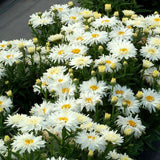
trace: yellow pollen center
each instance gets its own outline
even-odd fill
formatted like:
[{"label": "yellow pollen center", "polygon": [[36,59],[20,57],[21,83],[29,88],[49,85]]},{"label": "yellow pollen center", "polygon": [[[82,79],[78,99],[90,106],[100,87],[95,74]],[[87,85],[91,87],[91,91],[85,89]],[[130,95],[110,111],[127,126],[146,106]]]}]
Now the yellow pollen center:
[{"label": "yellow pollen center", "polygon": [[46,114],[46,109],[44,109],[46,108],[42,109],[43,113]]},{"label": "yellow pollen center", "polygon": [[102,23],[111,21],[109,20],[102,20]]},{"label": "yellow pollen center", "polygon": [[80,52],[80,49],[74,49],[73,48],[72,53],[77,54]]},{"label": "yellow pollen center", "polygon": [[152,55],[156,54],[155,53],[155,50],[153,49],[149,49],[148,52]]},{"label": "yellow pollen center", "polygon": [[95,140],[95,136],[88,136],[88,140],[89,139]]},{"label": "yellow pollen center", "polygon": [[71,105],[70,104],[66,104],[62,106],[62,109],[66,108],[64,109],[70,109],[71,107]]},{"label": "yellow pollen center", "polygon": [[104,61],[108,64],[111,64],[111,61],[108,60]]},{"label": "yellow pollen center", "polygon": [[125,92],[121,90],[116,90],[116,94],[123,94]]},{"label": "yellow pollen center", "polygon": [[61,117],[60,116],[59,121],[64,121],[65,123],[69,120],[68,119],[67,117]]},{"label": "yellow pollen center", "polygon": [[160,18],[155,18],[154,21],[159,22],[160,20]]},{"label": "yellow pollen center", "polygon": [[123,53],[127,54],[128,53],[128,49],[126,48],[122,48],[121,47],[120,52]]},{"label": "yellow pollen center", "polygon": [[59,11],[62,11],[64,9],[62,8],[58,8]]},{"label": "yellow pollen center", "polygon": [[42,86],[44,86],[48,83],[44,82],[43,81]]},{"label": "yellow pollen center", "polygon": [[62,93],[69,93],[69,88],[63,88],[62,91]]},{"label": "yellow pollen center", "polygon": [[72,19],[76,20],[76,17],[75,16],[71,16],[70,19]]},{"label": "yellow pollen center", "polygon": [[25,141],[26,145],[29,145],[33,143],[33,140],[26,139]]},{"label": "yellow pollen center", "polygon": [[126,32],[121,31],[120,32],[119,30],[118,35],[122,35]]},{"label": "yellow pollen center", "polygon": [[95,38],[99,37],[99,34],[92,34],[92,37]]},{"label": "yellow pollen center", "polygon": [[123,101],[126,103],[127,103],[128,107],[131,105],[131,101],[127,100]]},{"label": "yellow pollen center", "polygon": [[61,50],[57,53],[60,55],[62,55],[64,52],[64,50]]},{"label": "yellow pollen center", "polygon": [[76,40],[81,40],[82,42],[83,38],[80,36],[79,38],[78,36]]},{"label": "yellow pollen center", "polygon": [[2,105],[2,103],[4,102],[0,101],[0,105]]},{"label": "yellow pollen center", "polygon": [[146,100],[150,102],[154,100],[154,97],[150,96],[146,96]]},{"label": "yellow pollen center", "polygon": [[132,27],[130,26],[127,27],[130,29],[132,29]]},{"label": "yellow pollen center", "polygon": [[0,45],[1,47],[5,47],[5,45],[3,44]]},{"label": "yellow pollen center", "polygon": [[87,98],[86,97],[85,102],[90,103],[92,103],[92,101],[93,103],[92,98]]},{"label": "yellow pollen center", "polygon": [[64,80],[62,79],[58,79],[58,82],[62,82]]},{"label": "yellow pollen center", "polygon": [[8,60],[12,55],[7,55],[8,56],[6,56]]},{"label": "yellow pollen center", "polygon": [[136,127],[136,123],[134,121],[130,120],[128,120],[128,124],[133,127]]},{"label": "yellow pollen center", "polygon": [[89,87],[93,90],[97,90],[99,88],[95,85],[93,85]]}]

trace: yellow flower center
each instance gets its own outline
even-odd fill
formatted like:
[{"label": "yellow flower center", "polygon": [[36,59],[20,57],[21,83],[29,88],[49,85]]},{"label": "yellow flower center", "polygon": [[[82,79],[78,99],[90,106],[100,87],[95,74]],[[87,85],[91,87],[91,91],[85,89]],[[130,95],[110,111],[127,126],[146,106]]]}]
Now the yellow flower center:
[{"label": "yellow flower center", "polygon": [[108,64],[111,64],[111,61],[108,60],[104,61]]},{"label": "yellow flower center", "polygon": [[121,96],[124,92],[125,91],[120,90],[116,90],[116,94],[121,94]]},{"label": "yellow flower center", "polygon": [[95,136],[88,136],[88,140],[89,139],[95,140]]},{"label": "yellow flower center", "polygon": [[93,85],[89,87],[93,90],[97,90],[99,88],[95,85]]},{"label": "yellow flower center", "polygon": [[76,40],[81,40],[82,42],[83,38],[80,36],[79,38],[78,36]]},{"label": "yellow flower center", "polygon": [[48,83],[44,82],[43,81],[42,86],[44,86]]},{"label": "yellow flower center", "polygon": [[102,23],[107,22],[107,23],[111,20],[102,20]]},{"label": "yellow flower center", "polygon": [[62,93],[69,93],[69,88],[63,88],[62,91]]},{"label": "yellow flower center", "polygon": [[12,55],[7,55],[8,56],[6,56],[8,60]]},{"label": "yellow flower center", "polygon": [[26,145],[29,145],[33,143],[35,141],[27,139],[25,141]]},{"label": "yellow flower center", "polygon": [[126,48],[121,48],[120,51],[122,54],[127,54],[128,53],[128,49]]},{"label": "yellow flower center", "polygon": [[62,11],[64,9],[62,8],[58,8],[59,11]]},{"label": "yellow flower center", "polygon": [[46,108],[42,109],[43,113],[46,114],[46,109],[44,109]]},{"label": "yellow flower center", "polygon": [[95,38],[99,37],[99,34],[92,34],[92,37]]},{"label": "yellow flower center", "polygon": [[120,32],[119,30],[118,35],[122,35],[126,32],[121,31]]},{"label": "yellow flower center", "polygon": [[148,52],[152,55],[156,54],[155,53],[155,50],[153,49],[149,49]]},{"label": "yellow flower center", "polygon": [[134,121],[130,120],[128,120],[128,124],[133,127],[136,127],[136,123]]},{"label": "yellow flower center", "polygon": [[5,47],[5,45],[3,44],[0,45],[1,47]]},{"label": "yellow flower center", "polygon": [[128,108],[131,104],[131,101],[127,100],[126,100],[123,102],[127,103]]},{"label": "yellow flower center", "polygon": [[72,53],[77,54],[82,50],[78,49],[74,49],[73,48]]},{"label": "yellow flower center", "polygon": [[87,98],[86,97],[85,102],[90,103],[92,103],[92,101],[93,103],[92,98]]},{"label": "yellow flower center", "polygon": [[146,96],[146,100],[150,102],[154,100],[154,97],[150,96]]},{"label": "yellow flower center", "polygon": [[58,79],[58,82],[62,82],[64,80],[62,79]]},{"label": "yellow flower center", "polygon": [[128,26],[129,29],[132,29],[132,26]]},{"label": "yellow flower center", "polygon": [[160,20],[160,18],[155,18],[154,21],[159,22]]},{"label": "yellow flower center", "polygon": [[60,55],[62,55],[64,52],[64,50],[61,50],[57,53]]},{"label": "yellow flower center", "polygon": [[0,105],[2,105],[3,101],[0,101]]},{"label": "yellow flower center", "polygon": [[72,19],[76,20],[76,17],[75,16],[71,16],[70,19]]},{"label": "yellow flower center", "polygon": [[70,104],[66,104],[62,106],[62,109],[66,108],[64,109],[70,109],[71,107],[71,105]]},{"label": "yellow flower center", "polygon": [[69,120],[68,119],[67,117],[61,117],[60,116],[59,121],[64,121],[65,123]]}]

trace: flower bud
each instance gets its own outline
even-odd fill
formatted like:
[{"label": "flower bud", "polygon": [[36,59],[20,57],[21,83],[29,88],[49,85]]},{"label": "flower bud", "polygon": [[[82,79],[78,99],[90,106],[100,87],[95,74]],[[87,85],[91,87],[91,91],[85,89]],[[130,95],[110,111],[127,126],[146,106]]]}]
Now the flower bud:
[{"label": "flower bud", "polygon": [[116,104],[118,100],[118,98],[116,96],[112,96],[111,101],[112,104]]},{"label": "flower bud", "polygon": [[118,17],[119,16],[119,12],[117,11],[115,11],[114,14],[114,16]]},{"label": "flower bud", "polygon": [[71,67],[69,70],[69,73],[72,73],[73,71],[73,69]]},{"label": "flower bud", "polygon": [[160,102],[156,107],[157,110],[160,110]]},{"label": "flower bud", "polygon": [[7,96],[10,97],[12,96],[12,91],[10,90],[6,92]]},{"label": "flower bud", "polygon": [[38,39],[37,38],[33,38],[33,43],[36,44],[38,43]]},{"label": "flower bud", "polygon": [[72,1],[69,1],[68,4],[71,8],[74,4]]},{"label": "flower bud", "polygon": [[112,78],[110,82],[111,85],[115,85],[116,83],[116,78]]},{"label": "flower bud", "polygon": [[124,61],[123,64],[123,66],[127,66],[128,65],[127,61]]},{"label": "flower bud", "polygon": [[6,86],[8,83],[9,85],[9,81],[5,81]]},{"label": "flower bud", "polygon": [[88,155],[88,157],[93,157],[94,153],[92,150],[89,150]]},{"label": "flower bud", "polygon": [[97,75],[96,74],[96,73],[93,69],[91,72],[92,77],[93,76]]},{"label": "flower bud", "polygon": [[105,4],[105,11],[110,11],[111,9],[111,4]]},{"label": "flower bud", "polygon": [[74,78],[73,81],[74,83],[78,83],[80,81],[76,78]]},{"label": "flower bud", "polygon": [[1,106],[0,108],[0,113],[4,112],[3,111],[3,108]]},{"label": "flower bud", "polygon": [[24,49],[24,44],[22,43],[18,43],[18,48],[20,49]]},{"label": "flower bud", "polygon": [[93,14],[95,19],[101,18],[101,14],[97,12],[94,12]]},{"label": "flower bud", "polygon": [[140,99],[143,97],[143,92],[142,91],[138,91],[136,95],[137,98]]},{"label": "flower bud", "polygon": [[116,70],[116,63],[112,63],[110,67],[110,68],[114,70],[115,68]]},{"label": "flower bud", "polygon": [[153,77],[156,78],[159,76],[159,71],[155,70],[154,70],[152,74]]},{"label": "flower bud", "polygon": [[105,65],[99,65],[98,68],[99,73],[101,74],[105,73],[105,69],[106,69]]},{"label": "flower bud", "polygon": [[104,48],[102,48],[104,47],[100,45],[98,48],[98,51],[101,52],[102,52]]},{"label": "flower bud", "polygon": [[6,143],[10,142],[11,139],[10,138],[8,135],[5,135],[4,140],[5,144]]},{"label": "flower bud", "polygon": [[36,79],[36,84],[38,84],[36,85],[41,84],[41,80],[40,79]]},{"label": "flower bud", "polygon": [[27,49],[29,54],[33,54],[35,52],[35,48],[33,47],[28,47],[28,49]]},{"label": "flower bud", "polygon": [[104,118],[105,120],[109,120],[111,116],[111,114],[107,113],[105,113],[105,117]]}]

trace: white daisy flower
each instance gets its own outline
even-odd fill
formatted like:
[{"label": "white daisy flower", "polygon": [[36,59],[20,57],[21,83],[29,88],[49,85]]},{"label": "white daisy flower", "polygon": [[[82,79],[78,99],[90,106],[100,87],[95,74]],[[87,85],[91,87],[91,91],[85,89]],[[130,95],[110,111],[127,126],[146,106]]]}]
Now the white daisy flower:
[{"label": "white daisy flower", "polygon": [[44,11],[46,12],[41,13],[41,14],[40,16],[38,12],[31,15],[29,21],[29,22],[32,24],[33,28],[37,28],[38,27],[47,25],[55,23],[54,22],[54,14],[50,12]]},{"label": "white daisy flower", "polygon": [[79,99],[77,99],[77,102],[81,109],[82,112],[83,108],[86,108],[87,111],[95,111],[95,107],[97,104],[98,103],[102,103],[102,101],[100,95],[95,94],[91,92],[89,93],[90,92],[84,93],[82,92],[80,95]]},{"label": "white daisy flower", "polygon": [[54,35],[50,35],[48,38],[49,43],[50,42],[54,42],[60,40],[64,39],[63,38],[63,35],[61,34],[56,34]]},{"label": "white daisy flower", "polygon": [[120,156],[119,160],[134,160],[131,158],[125,153],[126,154],[120,154]]},{"label": "white daisy flower", "polygon": [[127,117],[118,116],[118,120],[117,118],[116,122],[119,127],[121,127],[121,133],[123,134],[126,128],[127,130],[128,128],[131,129],[132,132],[134,132],[134,136],[135,138],[139,138],[143,133],[145,130],[145,126],[143,126],[141,121],[138,117],[138,115],[137,115],[133,118],[131,115]]},{"label": "white daisy flower", "polygon": [[97,28],[102,27],[102,29],[106,28],[107,27],[111,27],[115,26],[118,22],[119,21],[115,18],[117,17],[112,17],[102,16],[104,17],[94,20],[96,21],[91,22],[91,24],[94,28],[99,29]]},{"label": "white daisy flower", "polygon": [[95,62],[95,66],[97,66],[103,63],[104,64],[105,64],[106,73],[107,72],[111,72],[112,74],[113,70],[112,68],[111,70],[111,67],[113,63],[116,64],[116,69],[113,71],[118,71],[121,67],[121,62],[120,64],[118,58],[114,57],[111,55],[103,55],[98,58],[100,59],[96,59]]},{"label": "white daisy flower", "polygon": [[82,150],[87,148],[88,150],[92,150],[94,152],[96,150],[100,151],[98,152],[103,152],[105,149],[107,144],[104,139],[104,137],[99,136],[97,133],[93,132],[87,133],[84,129],[84,131],[78,133],[78,134],[75,138],[75,142],[81,145],[81,148]]},{"label": "white daisy flower", "polygon": [[68,112],[64,111],[58,111],[54,113],[53,113],[49,116],[47,120],[49,125],[49,126],[53,127],[55,131],[56,131],[60,134],[62,133],[62,129],[65,127],[68,131],[75,131],[78,127],[77,115],[73,112],[69,111]]},{"label": "white daisy flower", "polygon": [[67,4],[56,4],[50,7],[50,12],[52,12],[56,10],[58,11],[58,16],[62,17],[60,15],[65,12],[69,11],[69,5]]},{"label": "white daisy flower", "polygon": [[88,117],[90,116],[86,115],[85,115],[81,113],[75,113],[77,116],[77,120],[79,124],[87,124],[92,121],[92,119]]},{"label": "white daisy flower", "polygon": [[129,27],[119,26],[118,27],[114,27],[113,29],[109,34],[109,35],[111,39],[116,38],[120,38],[128,40],[132,40],[133,32],[133,30],[128,28]]},{"label": "white daisy flower", "polygon": [[15,63],[17,61],[21,61],[22,56],[23,56],[21,52],[12,50],[8,51],[1,51],[0,58],[0,62],[5,64],[6,65],[12,66],[14,62]]},{"label": "white daisy flower", "polygon": [[22,121],[24,120],[22,119],[26,119],[27,115],[23,114],[18,114],[18,113],[14,115],[9,115],[4,123],[8,126],[17,127],[18,127],[19,122]]},{"label": "white daisy flower", "polygon": [[158,14],[154,14],[156,15],[153,14],[151,15],[149,15],[145,17],[145,23],[151,25],[149,26],[154,26],[152,25],[156,26],[160,26],[160,15]]},{"label": "white daisy flower", "polygon": [[77,69],[75,70],[79,69],[83,69],[85,67],[89,67],[91,64],[93,60],[92,61],[91,56],[78,56],[70,60],[69,64],[71,67]]},{"label": "white daisy flower", "polygon": [[55,105],[56,109],[60,111],[61,110],[68,111],[72,111],[79,112],[80,110],[80,108],[76,101],[76,99],[72,97],[73,98],[59,98],[55,103]]},{"label": "white daisy flower", "polygon": [[[0,140],[0,155],[3,155],[4,157],[7,156],[8,152],[8,150],[4,143],[4,142],[1,138]],[[1,160],[1,156],[0,158]]]},{"label": "white daisy flower", "polygon": [[86,37],[84,41],[85,43],[86,44],[90,46],[94,44],[98,45],[99,44],[105,44],[108,40],[108,33],[105,31],[91,30],[93,31],[87,32],[86,33]]},{"label": "white daisy flower", "polygon": [[105,92],[107,88],[107,87],[104,81],[97,81],[97,79],[93,77],[91,79],[87,81],[83,81],[81,85],[80,83],[80,88],[79,88],[81,93],[88,93],[92,92],[93,94],[97,94],[103,97],[106,93]]},{"label": "white daisy flower", "polygon": [[108,43],[108,50],[110,50],[110,51],[113,55],[114,56],[120,59],[124,59],[122,58],[128,59],[136,56],[136,50],[137,50],[131,42],[127,40],[123,39],[113,39],[112,41]]},{"label": "white daisy flower", "polygon": [[[116,104],[118,110],[122,110],[123,113],[127,115],[138,113],[140,112],[139,107],[140,106],[139,102],[136,98],[135,96],[131,95],[126,95],[124,99],[124,96],[123,98],[119,98],[117,103]],[[124,102],[126,105],[127,106],[123,106]]]},{"label": "white daisy flower", "polygon": [[124,141],[122,136],[114,131],[112,131],[106,130],[102,132],[103,136],[103,137],[108,143],[112,143],[114,145],[122,145],[120,144],[124,142],[122,141]]},{"label": "white daisy flower", "polygon": [[44,117],[32,116],[24,118],[20,121],[19,120],[18,126],[19,130],[20,130],[24,133],[26,132],[35,131],[35,133],[36,133],[41,130],[45,127]]},{"label": "white daisy flower", "polygon": [[149,37],[147,40],[148,44],[152,46],[152,45],[158,47],[160,47],[160,36],[155,36],[153,37]]},{"label": "white daisy flower", "polygon": [[109,130],[109,126],[97,123],[94,123],[93,126],[94,131],[98,132],[96,133],[101,133],[107,130],[108,128]]},{"label": "white daisy flower", "polygon": [[55,95],[59,96],[60,97],[73,97],[76,92],[76,88],[75,84],[72,83],[72,81],[69,81],[65,83],[64,84],[55,86],[54,91],[55,91]]},{"label": "white daisy flower", "polygon": [[33,104],[35,105],[31,108],[30,113],[34,116],[39,116],[47,118],[48,116],[48,114],[49,116],[51,112],[55,107],[55,105],[53,103],[45,101],[43,101],[40,105],[36,103],[37,104]]},{"label": "white daisy flower", "polygon": [[55,46],[52,48],[51,48],[49,56],[49,60],[50,59],[54,62],[59,62],[57,63],[63,62],[61,63],[65,62],[66,59],[67,61],[66,54],[66,49],[67,45],[63,44],[62,45],[56,46]]},{"label": "white daisy flower", "polygon": [[117,151],[114,149],[113,151],[109,151],[108,155],[105,157],[108,159],[118,160],[120,156],[119,152],[118,154]]},{"label": "white daisy flower", "polygon": [[11,99],[6,96],[0,96],[0,107],[5,111],[3,113],[5,114],[10,112],[10,108],[14,107],[13,106]]},{"label": "white daisy flower", "polygon": [[149,111],[151,114],[153,110],[155,113],[157,105],[160,103],[160,95],[154,90],[150,88],[146,89],[142,88],[143,96],[141,100],[141,105],[148,110],[149,110]]},{"label": "white daisy flower", "polygon": [[38,136],[36,137],[31,133],[32,134],[26,133],[25,134],[14,136],[14,140],[12,144],[10,145],[12,145],[12,149],[15,151],[19,151],[20,155],[21,154],[27,151],[29,154],[32,150],[33,151],[37,150],[43,147],[45,147],[45,142],[46,141],[42,140],[42,136]]},{"label": "white daisy flower", "polygon": [[75,58],[79,56],[83,56],[82,55],[87,53],[88,47],[84,46],[86,45],[78,44],[73,44],[75,45],[70,45],[66,46],[66,58],[69,59]]},{"label": "white daisy flower", "polygon": [[144,57],[150,60],[151,61],[156,61],[160,59],[160,48],[158,48],[153,45],[147,44],[147,45],[142,47],[140,50],[140,54]]}]

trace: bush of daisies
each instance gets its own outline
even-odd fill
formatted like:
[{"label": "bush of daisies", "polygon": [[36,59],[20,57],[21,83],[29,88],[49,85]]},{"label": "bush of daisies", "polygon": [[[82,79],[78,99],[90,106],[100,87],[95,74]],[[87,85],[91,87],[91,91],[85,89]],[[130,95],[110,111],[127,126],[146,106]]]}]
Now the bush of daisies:
[{"label": "bush of daisies", "polygon": [[32,31],[33,35],[33,39],[23,39],[0,42],[0,76],[1,80],[0,89],[1,93],[0,100],[0,159],[14,160],[36,160],[40,159],[45,160],[96,160],[129,160],[138,159],[138,155],[144,150],[144,146],[150,145],[151,147],[153,140],[159,140],[160,92],[159,64],[160,54],[160,15],[156,12],[145,17],[136,14],[130,10],[125,10],[123,19],[119,19],[118,15],[110,16],[105,15],[83,8],[74,6],[71,1],[67,4],[59,5],[58,4],[51,6],[49,10],[42,12],[38,12],[31,15],[28,24]]}]

